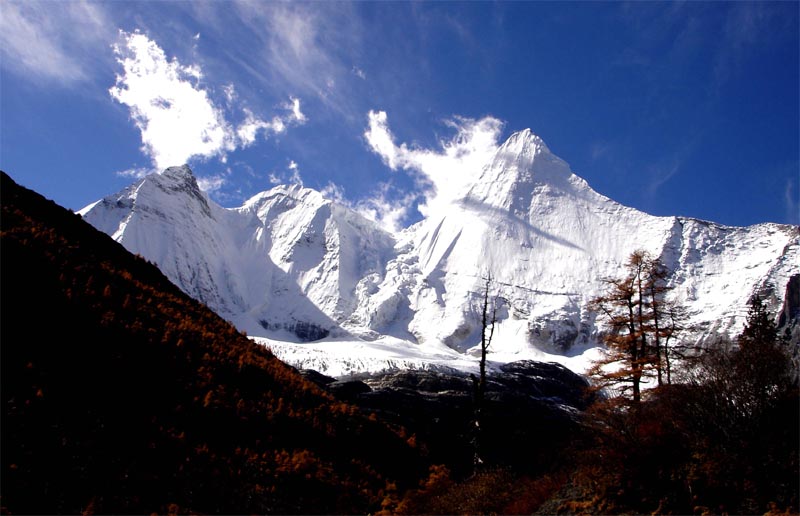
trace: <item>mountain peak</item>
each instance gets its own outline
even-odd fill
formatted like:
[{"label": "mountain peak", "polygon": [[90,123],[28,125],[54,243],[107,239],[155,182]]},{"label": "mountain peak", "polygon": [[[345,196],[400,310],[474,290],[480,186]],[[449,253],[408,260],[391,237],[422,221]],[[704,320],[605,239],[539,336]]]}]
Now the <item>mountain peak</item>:
[{"label": "mountain peak", "polygon": [[533,155],[540,153],[550,153],[549,149],[542,138],[532,132],[530,128],[526,128],[513,134],[501,145],[500,149],[507,152],[515,150],[529,153]]},{"label": "mountain peak", "polygon": [[528,129],[524,129],[513,134],[499,147],[492,160],[482,171],[476,183],[467,194],[466,201],[490,205],[500,208],[527,212],[536,186],[543,186],[563,190],[572,189],[571,180],[574,176],[567,163],[553,154],[541,138]]},{"label": "mountain peak", "polygon": [[[475,364],[465,353],[479,340],[479,316],[487,272],[492,274],[502,304],[497,357],[541,357],[543,352],[560,354],[575,346],[578,365],[581,347],[591,345],[600,330],[587,303],[606,288],[602,278],[616,277],[632,251],[642,248],[670,266],[675,291],[701,329],[687,338],[731,333],[742,326],[742,308],[753,291],[781,291],[791,275],[798,273],[800,247],[796,228],[762,227],[737,229],[671,217],[654,217],[620,205],[592,190],[530,130],[522,130],[498,146],[467,193],[399,235],[388,235],[350,209],[324,200],[320,193],[297,185],[278,186],[252,198],[240,208],[224,209],[187,183],[196,183],[188,167],[176,167],[140,180],[85,210],[85,220],[137,253],[158,264],[177,285],[253,335],[297,342],[327,337],[358,342],[345,353],[327,355],[329,346],[284,349],[286,359],[346,373],[365,368],[404,367],[396,364],[427,364],[451,362]],[[771,306],[778,304],[780,293],[771,295]]]},{"label": "mountain peak", "polygon": [[526,128],[511,135],[499,148],[490,167],[495,168],[516,164],[516,168],[531,168],[536,160],[537,169],[546,162],[557,163],[564,168],[569,170],[568,164],[553,154],[542,138]]},{"label": "mountain peak", "polygon": [[185,165],[169,167],[162,172],[160,176],[172,178],[179,180],[185,180],[194,179],[193,173],[190,167],[186,163]]},{"label": "mountain peak", "polygon": [[[205,212],[208,212],[208,203],[205,195],[201,190],[193,173],[189,166],[185,165],[166,168],[163,172],[146,176],[143,181],[149,186],[143,190],[137,189],[134,195],[138,195],[143,192],[154,192],[161,191],[171,195],[178,193],[184,193],[200,202]],[[152,187],[156,187],[154,191]]]},{"label": "mountain peak", "polygon": [[169,189],[181,189],[200,190],[197,181],[191,169],[187,164],[179,166],[170,167],[158,174],[151,174],[148,178]]}]

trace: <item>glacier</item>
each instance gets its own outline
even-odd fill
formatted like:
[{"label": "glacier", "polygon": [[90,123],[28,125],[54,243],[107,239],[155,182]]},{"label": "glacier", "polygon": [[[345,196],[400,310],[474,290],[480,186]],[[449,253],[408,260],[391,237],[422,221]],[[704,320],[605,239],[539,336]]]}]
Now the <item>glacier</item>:
[{"label": "glacier", "polygon": [[86,221],[158,266],[179,288],[208,306],[289,363],[335,376],[388,369],[475,368],[480,332],[481,303],[487,276],[492,276],[492,295],[498,302],[498,324],[489,359],[499,363],[528,359],[558,362],[580,373],[598,353],[598,321],[587,305],[606,288],[603,280],[620,276],[629,254],[642,248],[669,266],[672,295],[687,308],[692,329],[683,338],[704,341],[737,334],[743,329],[749,297],[758,292],[775,314],[780,310],[789,278],[800,273],[800,227],[771,223],[737,228],[686,217],[656,217],[622,205],[596,192],[528,129],[514,134],[502,144],[476,180],[450,203],[394,235],[347,207],[327,199],[317,191],[296,185],[279,186],[258,194],[236,208],[222,208],[201,191],[189,167],[175,167],[142,178],[130,186],[79,211]]}]

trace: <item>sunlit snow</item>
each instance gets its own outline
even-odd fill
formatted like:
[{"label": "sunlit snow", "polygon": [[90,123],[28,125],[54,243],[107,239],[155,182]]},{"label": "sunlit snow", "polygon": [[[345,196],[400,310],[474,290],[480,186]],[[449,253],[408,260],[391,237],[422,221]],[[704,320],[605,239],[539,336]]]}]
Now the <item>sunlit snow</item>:
[{"label": "sunlit snow", "polygon": [[467,371],[475,367],[474,347],[479,343],[481,306],[487,276],[491,275],[490,295],[497,306],[498,325],[490,359],[499,362],[530,359],[558,362],[581,373],[596,354],[598,322],[587,304],[605,289],[604,279],[623,275],[622,266],[634,250],[642,249],[662,259],[673,272],[669,279],[675,297],[687,307],[694,330],[685,337],[700,339],[736,335],[742,328],[750,295],[760,293],[774,312],[780,307],[789,276],[800,273],[800,230],[794,226],[765,223],[741,229],[683,217],[655,217],[621,205],[595,192],[538,138],[527,130],[512,135],[488,162],[473,184],[444,211],[437,211],[411,227],[392,235],[347,207],[325,199],[319,192],[299,186],[280,186],[256,195],[239,208],[223,209],[200,190],[188,167],[178,167],[140,179],[128,188],[80,211],[86,220],[131,250],[156,263],[174,283],[271,349],[287,362],[337,376],[391,368],[450,367]]}]

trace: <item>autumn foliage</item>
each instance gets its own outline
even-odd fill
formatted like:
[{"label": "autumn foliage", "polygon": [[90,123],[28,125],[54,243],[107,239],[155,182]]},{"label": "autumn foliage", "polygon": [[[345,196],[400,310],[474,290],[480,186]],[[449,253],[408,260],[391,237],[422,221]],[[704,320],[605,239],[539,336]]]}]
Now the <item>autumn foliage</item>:
[{"label": "autumn foliage", "polygon": [[401,489],[416,486],[429,466],[398,432],[324,393],[203,306],[184,295],[152,265],[132,254],[67,211],[16,184],[2,173],[2,461],[0,503],[5,513],[365,513],[379,509],[388,485]]},{"label": "autumn foliage", "polygon": [[576,495],[562,502],[562,510],[580,513],[745,514],[783,513],[797,514],[800,509],[800,400],[797,383],[792,379],[790,354],[759,298],[753,297],[746,327],[735,343],[723,343],[700,352],[691,360],[683,362],[682,382],[656,388],[640,403],[625,397],[610,397],[595,404],[585,415],[588,441],[576,449],[577,464],[573,480]]},{"label": "autumn foliage", "polygon": [[[446,465],[431,464],[428,454],[432,442],[446,448],[446,440],[427,441],[425,420],[408,430],[334,399],[169,282],[153,265],[134,255],[66,210],[17,185],[2,173],[0,235],[2,284],[0,339],[0,393],[3,405],[0,458],[0,513],[53,513],[398,514],[560,513],[587,514],[798,513],[800,472],[798,388],[790,373],[787,352],[763,306],[754,301],[741,339],[683,360],[680,374],[669,367],[668,342],[679,328],[679,313],[664,301],[663,279],[656,263],[643,256],[631,261],[627,274],[598,303],[611,327],[606,364],[619,367],[598,370],[598,383],[622,386],[623,397],[603,397],[567,427],[486,411],[485,438],[499,453],[486,453],[487,466],[470,475],[456,466],[470,462],[471,452],[455,447],[435,450],[437,457],[450,457]],[[526,442],[547,442],[547,453],[526,452]],[[658,386],[642,395],[642,379],[654,378]],[[498,465],[498,456],[516,459]]]}]

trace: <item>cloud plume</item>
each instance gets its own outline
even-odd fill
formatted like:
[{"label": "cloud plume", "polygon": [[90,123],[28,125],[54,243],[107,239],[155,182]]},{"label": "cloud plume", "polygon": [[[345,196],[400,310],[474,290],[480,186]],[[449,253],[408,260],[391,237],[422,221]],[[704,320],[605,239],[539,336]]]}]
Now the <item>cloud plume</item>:
[{"label": "cloud plume", "polygon": [[504,123],[490,115],[480,119],[457,117],[444,122],[456,133],[449,139],[440,139],[438,149],[428,149],[410,146],[405,143],[397,144],[389,127],[387,114],[382,111],[369,111],[368,116],[368,127],[364,134],[365,139],[372,151],[376,153],[391,170],[401,169],[416,172],[424,202],[419,208],[423,215],[429,214],[459,198],[477,178],[483,168],[498,149],[498,142]]},{"label": "cloud plume", "polygon": [[[205,159],[217,157],[224,161],[227,153],[254,144],[260,132],[265,137],[286,131],[287,127],[303,123],[307,120],[300,107],[300,99],[293,98],[281,107],[286,113],[266,120],[243,107],[244,119],[236,128],[228,119],[225,110],[213,101],[209,91],[202,86],[204,78],[202,70],[198,65],[183,65],[175,58],[170,60],[157,43],[139,32],[128,33],[120,31],[120,42],[113,47],[123,73],[117,75],[115,85],[108,90],[112,98],[128,107],[132,118],[141,134],[143,151],[158,169],[183,164],[195,157]],[[237,100],[230,86],[221,86],[228,105]]]}]

